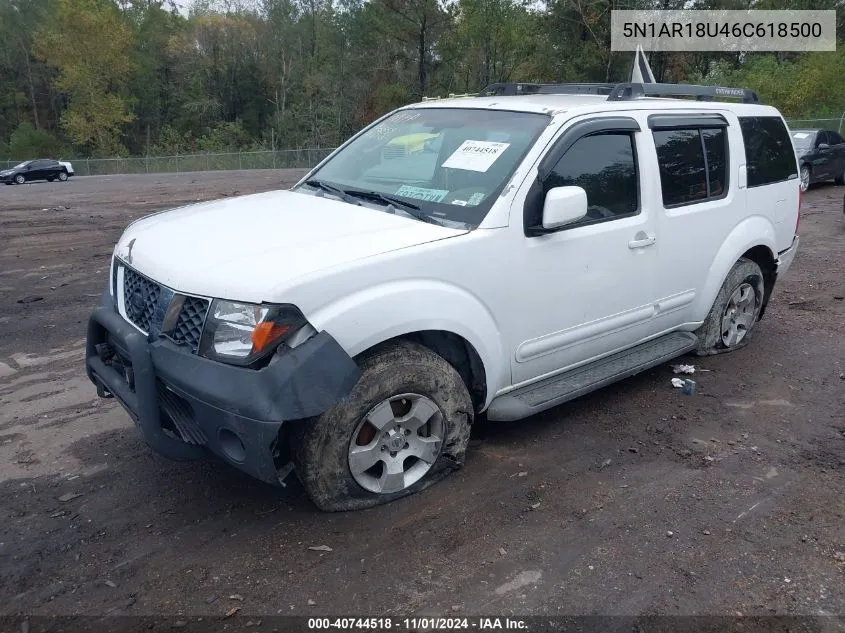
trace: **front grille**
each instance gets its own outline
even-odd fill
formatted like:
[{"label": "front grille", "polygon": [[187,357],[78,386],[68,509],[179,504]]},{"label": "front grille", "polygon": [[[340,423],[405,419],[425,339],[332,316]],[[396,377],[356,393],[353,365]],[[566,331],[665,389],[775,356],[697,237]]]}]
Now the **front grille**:
[{"label": "front grille", "polygon": [[161,292],[161,286],[155,282],[127,267],[124,267],[124,280],[123,287],[126,315],[128,319],[145,332],[149,332],[151,323],[156,309]]},{"label": "front grille", "polygon": [[174,328],[169,334],[170,338],[178,344],[187,346],[193,354],[197,351],[206,315],[209,308],[209,300],[195,297],[186,297]]},{"label": "front grille", "polygon": [[[205,298],[176,294],[173,290],[146,277],[121,262],[120,266],[124,274],[122,288],[125,317],[147,335],[152,331],[154,335],[163,334],[179,345],[186,347],[191,354],[197,353],[206,316],[211,302]],[[168,314],[168,309],[173,301],[182,302],[181,307],[173,322]]]}]

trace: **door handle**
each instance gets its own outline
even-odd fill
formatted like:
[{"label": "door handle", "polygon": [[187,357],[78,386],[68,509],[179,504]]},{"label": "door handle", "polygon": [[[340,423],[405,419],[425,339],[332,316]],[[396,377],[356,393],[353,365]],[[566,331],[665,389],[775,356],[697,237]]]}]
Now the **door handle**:
[{"label": "door handle", "polygon": [[649,235],[643,232],[638,232],[633,240],[628,242],[628,247],[631,249],[641,248],[649,246],[656,242],[656,237]]}]

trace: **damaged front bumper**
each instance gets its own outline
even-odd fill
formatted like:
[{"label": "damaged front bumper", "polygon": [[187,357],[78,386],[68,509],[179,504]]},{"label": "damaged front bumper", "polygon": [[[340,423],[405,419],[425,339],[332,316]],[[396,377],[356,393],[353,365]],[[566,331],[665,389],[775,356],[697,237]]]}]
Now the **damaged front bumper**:
[{"label": "damaged front bumper", "polygon": [[86,371],[101,397],[115,397],[134,420],[142,436],[153,449],[170,459],[187,460],[202,458],[209,452],[262,481],[279,484],[279,467],[286,465],[283,423],[319,415],[347,394],[359,379],[360,371],[357,365],[328,333],[320,332],[295,348],[278,352],[270,364],[259,370],[231,366],[191,354],[163,337],[148,337],[134,327],[115,311],[107,289],[100,305],[89,318],[86,351]]}]

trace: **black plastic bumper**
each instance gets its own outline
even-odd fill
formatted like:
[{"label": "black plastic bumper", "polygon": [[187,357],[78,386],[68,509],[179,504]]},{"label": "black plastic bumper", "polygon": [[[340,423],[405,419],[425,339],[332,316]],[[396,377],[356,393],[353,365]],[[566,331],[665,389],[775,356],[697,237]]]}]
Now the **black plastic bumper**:
[{"label": "black plastic bumper", "polygon": [[109,301],[104,300],[89,319],[86,353],[86,371],[101,396],[114,395],[132,417],[145,440],[159,453],[173,460],[199,459],[209,451],[262,481],[278,483],[276,456],[279,433],[283,422],[317,416],[349,393],[361,374],[358,366],[329,334],[321,332],[297,347],[278,354],[268,366],[259,370],[230,366],[191,354],[164,338],[150,340],[115,312]]}]

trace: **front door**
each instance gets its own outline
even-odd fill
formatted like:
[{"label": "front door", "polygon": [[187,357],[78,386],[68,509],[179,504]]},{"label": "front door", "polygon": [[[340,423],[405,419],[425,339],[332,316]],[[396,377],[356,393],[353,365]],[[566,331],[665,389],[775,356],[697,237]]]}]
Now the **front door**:
[{"label": "front door", "polygon": [[[644,173],[637,161],[643,133],[637,120],[623,116],[582,120],[565,130],[540,166],[540,176],[527,195],[524,223],[515,221],[517,211],[513,211],[511,224],[518,223],[525,236],[515,262],[526,275],[524,285],[515,293],[522,319],[514,326],[512,372],[514,385],[571,367],[631,345],[653,333],[655,287],[653,282],[658,271],[658,249],[654,212],[642,199]],[[588,216],[551,233],[537,234],[530,227],[542,224],[542,203],[548,190],[560,186],[580,186],[587,192]]]},{"label": "front door", "polygon": [[817,135],[814,146],[812,161],[812,177],[814,181],[826,179],[832,176],[831,160],[832,154],[829,145],[829,140],[826,131],[820,130]]}]

